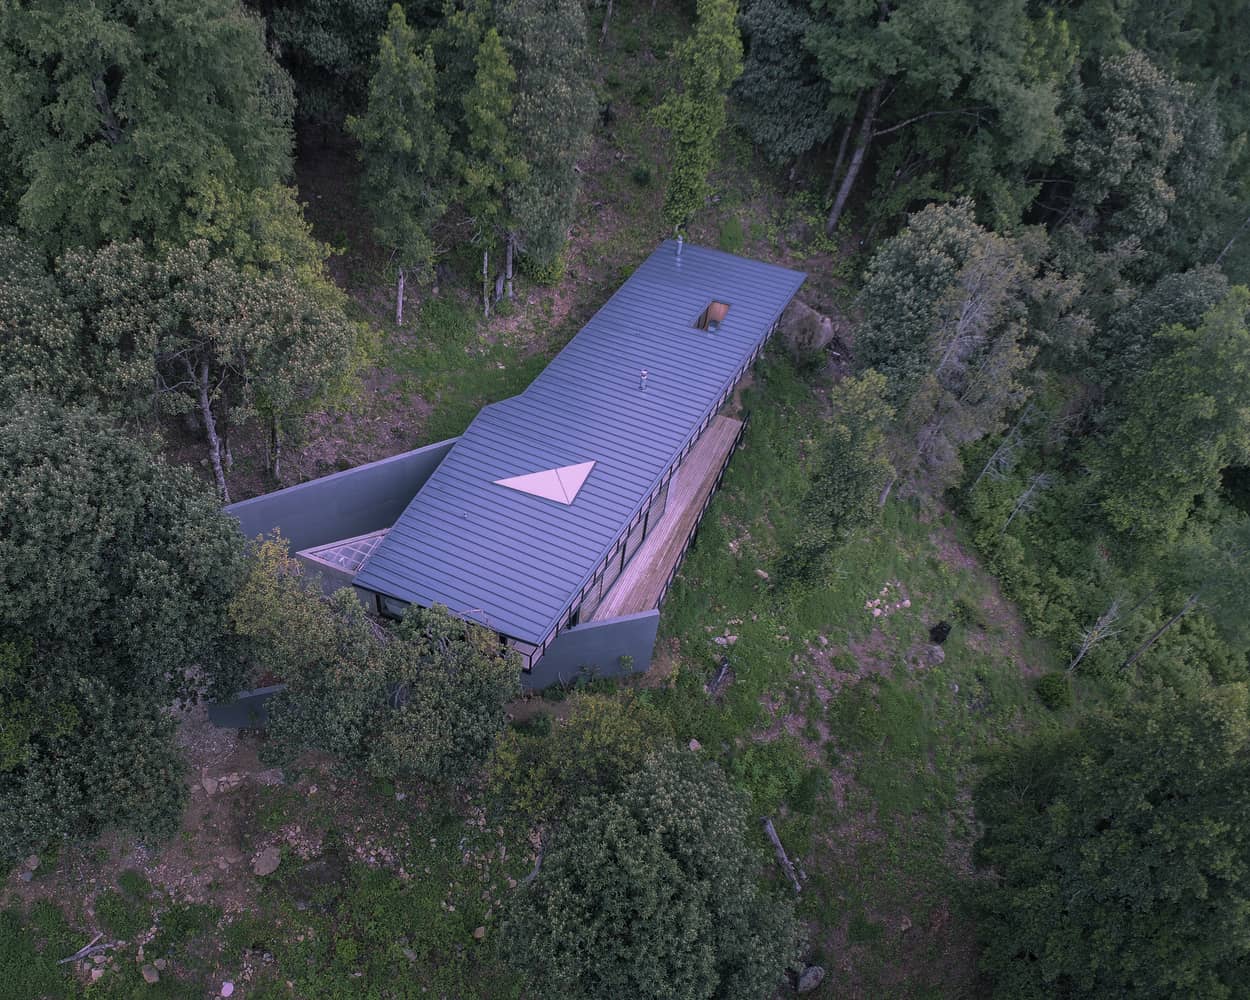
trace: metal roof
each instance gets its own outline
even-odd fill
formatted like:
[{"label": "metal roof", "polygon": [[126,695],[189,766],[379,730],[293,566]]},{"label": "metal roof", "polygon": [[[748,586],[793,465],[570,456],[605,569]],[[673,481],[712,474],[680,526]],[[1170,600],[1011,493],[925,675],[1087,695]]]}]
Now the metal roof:
[{"label": "metal roof", "polygon": [[[686,244],[678,257],[676,242],[667,240],[643,263],[522,394],[483,408],[364,564],[354,581],[359,586],[424,607],[438,602],[507,636],[539,644],[570,610],[572,602],[684,446],[718,402],[806,277],[800,272]],[[497,481],[589,462],[596,463],[572,503],[566,504],[499,485]],[[714,334],[693,326],[713,300],[730,306]]]}]

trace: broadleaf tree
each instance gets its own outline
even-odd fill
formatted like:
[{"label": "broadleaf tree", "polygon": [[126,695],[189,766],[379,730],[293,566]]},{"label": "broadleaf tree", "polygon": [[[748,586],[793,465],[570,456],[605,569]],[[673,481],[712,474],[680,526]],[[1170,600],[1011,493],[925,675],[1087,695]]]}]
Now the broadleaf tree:
[{"label": "broadleaf tree", "polygon": [[115,825],[146,834],[167,834],[177,822],[186,787],[166,708],[175,703],[232,687],[238,665],[226,609],[242,574],[242,542],[235,523],[188,471],[169,467],[105,416],[89,409],[66,409],[33,396],[22,396],[0,414],[0,639],[0,854],[9,857],[58,841],[93,835]]}]

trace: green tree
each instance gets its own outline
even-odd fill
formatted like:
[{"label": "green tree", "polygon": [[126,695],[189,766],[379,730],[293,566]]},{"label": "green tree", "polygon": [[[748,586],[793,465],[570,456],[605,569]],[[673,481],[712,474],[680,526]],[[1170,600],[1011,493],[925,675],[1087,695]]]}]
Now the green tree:
[{"label": "green tree", "polygon": [[1047,733],[1003,755],[975,789],[976,810],[986,828],[976,854],[998,877],[983,894],[982,961],[998,996],[1015,1000],[1048,997],[1244,997],[1250,978],[1250,726],[1244,685],[1184,696],[1167,693],[1109,714],[1090,717],[1076,731]]},{"label": "green tree", "polygon": [[835,193],[826,229],[835,232],[873,145],[890,136],[887,181],[874,200],[905,205],[912,199],[950,192],[972,194],[995,223],[1014,224],[1034,194],[1026,173],[1030,164],[1048,162],[1061,150],[1060,87],[1074,56],[1065,25],[1049,14],[1033,19],[1023,0],[952,0],[940,4],[905,0],[848,3],[816,0],[808,41],[830,93],[830,112],[843,126],[829,192]]},{"label": "green tree", "polygon": [[50,252],[132,238],[185,242],[198,226],[197,198],[206,188],[237,192],[265,191],[281,183],[290,172],[290,82],[267,52],[259,19],[244,13],[236,0],[172,0],[155,6],[142,0],[119,0],[106,4],[78,0],[54,4],[5,4],[0,10],[0,135],[20,175],[17,213],[21,228]]},{"label": "green tree", "polygon": [[362,199],[370,211],[379,241],[391,251],[397,278],[396,324],[403,324],[404,287],[410,270],[420,277],[430,269],[437,250],[432,230],[446,210],[451,184],[448,135],[436,113],[436,84],[433,48],[419,46],[417,34],[407,23],[403,8],[397,3],[390,10],[386,30],[380,40],[376,68],[370,80],[367,112],[360,118],[348,118],[347,127],[360,144]]},{"label": "green tree", "polygon": [[297,113],[302,123],[333,129],[341,128],[347,116],[362,113],[366,103],[369,65],[377,52],[379,36],[385,28],[391,0],[263,0],[256,4],[267,21],[274,45],[294,81]]},{"label": "green tree", "polygon": [[895,474],[887,456],[885,428],[894,411],[886,401],[886,379],[871,369],[858,378],[847,377],[835,388],[831,416],[806,496],[801,504],[801,527],[783,563],[784,576],[809,579],[821,569],[828,554],[856,532],[874,523],[880,517],[879,495]]},{"label": "green tree", "polygon": [[170,468],[105,418],[91,411],[67,411],[28,396],[0,412],[0,617],[0,850],[7,857],[57,839],[89,836],[113,824],[148,833],[167,832],[176,822],[185,791],[165,709],[173,702],[230,684],[236,669],[225,610],[243,568],[237,526],[187,472]]},{"label": "green tree", "polygon": [[1089,446],[1088,462],[1094,473],[1093,489],[1111,526],[1148,548],[1176,540],[1199,494],[1218,487],[1220,470],[1250,456],[1250,433],[1245,416],[1250,409],[1250,330],[1247,326],[1250,290],[1238,286],[1193,329],[1169,327],[1157,334],[1167,346],[1156,363],[1133,386],[1126,399],[1123,418],[1106,437]]},{"label": "green tree", "polygon": [[669,131],[673,147],[673,163],[664,205],[665,221],[679,229],[704,205],[708,191],[708,176],[717,158],[719,136],[726,125],[726,96],[730,87],[742,72],[742,43],[737,24],[738,0],[698,0],[696,26],[692,36],[675,46],[673,55],[682,88],[668,97],[656,111],[656,120]]},{"label": "green tree", "polygon": [[810,3],[799,0],[749,0],[743,5],[740,20],[746,48],[743,70],[732,89],[737,116],[749,135],[771,161],[778,162],[794,159],[824,144],[832,135],[833,121],[827,110],[831,94],[815,60],[805,42],[814,22]]},{"label": "green tree", "polygon": [[544,842],[555,824],[570,814],[575,804],[587,794],[615,794],[671,734],[664,718],[629,693],[613,696],[574,694],[567,717],[553,722],[551,733],[532,737],[511,728],[500,741],[491,764],[490,783],[494,798],[508,811],[542,830]]},{"label": "green tree", "polygon": [[526,165],[525,177],[512,186],[509,200],[516,227],[514,241],[522,253],[540,267],[556,262],[568,241],[579,186],[575,165],[589,148],[596,111],[583,5],[575,0],[502,0],[496,11],[497,28],[518,78],[511,124],[512,135],[523,138],[522,154]]},{"label": "green tree", "polygon": [[960,448],[1002,428],[1002,417],[1022,403],[1027,392],[1020,378],[1034,352],[1022,345],[1035,273],[1025,254],[1037,255],[1027,243],[1000,236],[976,224],[971,203],[962,201],[954,205],[930,207],[912,216],[905,231],[888,241],[874,257],[859,300],[864,318],[856,339],[862,365],[880,364],[900,412],[902,427],[894,465],[908,487],[938,491],[954,483],[961,473]]},{"label": "green tree", "polygon": [[[139,242],[68,252],[59,259],[55,277],[61,298],[46,300],[44,311],[56,318],[69,311],[74,336],[56,335],[74,350],[60,358],[68,373],[61,399],[81,399],[72,389],[84,388],[103,405],[131,419],[147,419],[158,413],[189,415],[206,440],[208,458],[221,496],[228,500],[226,473],[231,463],[230,432],[259,416],[265,420],[271,459],[280,453],[280,428],[348,384],[358,359],[359,328],[345,319],[336,294],[318,283],[301,282],[299,273],[245,271],[224,258],[213,258],[209,244],[198,241],[152,258]],[[29,351],[48,351],[48,325],[19,323],[11,329],[0,326],[4,341],[30,344]],[[0,324],[8,323],[7,310],[0,306]]]},{"label": "green tree", "polygon": [[303,564],[288,555],[284,540],[268,539],[254,546],[251,569],[232,606],[234,628],[254,645],[257,671],[280,679],[287,687],[270,701],[270,751],[283,760],[309,748],[328,752],[381,778],[412,777],[442,785],[462,784],[479,772],[506,723],[506,704],[519,695],[519,667],[491,631],[453,617],[443,608],[412,608],[398,625],[384,625],[369,617],[351,590],[343,587],[327,600],[322,596],[319,578],[305,574]]},{"label": "green tree", "polygon": [[745,805],[717,768],[682,752],[653,755],[617,794],[585,799],[557,834],[536,878],[510,898],[503,927],[504,951],[540,996],[616,997],[743,1000],[773,996],[798,951],[799,929],[790,905],[761,890],[754,875],[759,864],[746,843]]}]

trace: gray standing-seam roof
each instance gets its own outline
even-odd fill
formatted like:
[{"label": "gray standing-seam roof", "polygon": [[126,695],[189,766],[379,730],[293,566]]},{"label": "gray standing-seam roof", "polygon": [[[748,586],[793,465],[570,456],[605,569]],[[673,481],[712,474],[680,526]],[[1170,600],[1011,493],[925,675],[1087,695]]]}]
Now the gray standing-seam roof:
[{"label": "gray standing-seam roof", "polygon": [[[483,408],[364,564],[354,581],[359,586],[424,607],[437,603],[508,636],[538,645],[568,613],[575,598],[685,445],[716,405],[805,278],[802,273],[704,248],[667,241],[646,260],[522,394]],[[595,465],[573,502],[567,505],[496,484],[497,480],[593,461]],[[729,304],[728,313],[714,334],[693,325],[713,299]],[[640,372],[646,369],[645,389],[640,389]]]}]

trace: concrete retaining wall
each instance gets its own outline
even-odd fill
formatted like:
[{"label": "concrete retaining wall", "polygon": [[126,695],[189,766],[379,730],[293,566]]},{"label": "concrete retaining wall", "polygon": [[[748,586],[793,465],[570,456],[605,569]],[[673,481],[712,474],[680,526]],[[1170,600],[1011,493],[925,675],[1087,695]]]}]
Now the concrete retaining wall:
[{"label": "concrete retaining wall", "polygon": [[243,533],[249,539],[278,530],[289,542],[291,552],[361,535],[392,526],[414,496],[440,463],[457,439],[453,438],[397,455],[227,506],[225,510],[237,518]]},{"label": "concrete retaining wall", "polygon": [[538,690],[556,683],[572,683],[581,675],[603,678],[643,672],[649,668],[656,638],[660,614],[657,609],[617,618],[581,624],[558,635],[531,673],[522,673],[523,688]]}]

